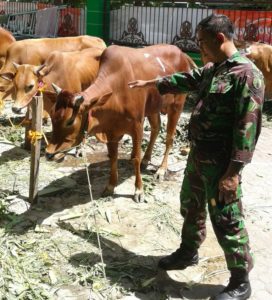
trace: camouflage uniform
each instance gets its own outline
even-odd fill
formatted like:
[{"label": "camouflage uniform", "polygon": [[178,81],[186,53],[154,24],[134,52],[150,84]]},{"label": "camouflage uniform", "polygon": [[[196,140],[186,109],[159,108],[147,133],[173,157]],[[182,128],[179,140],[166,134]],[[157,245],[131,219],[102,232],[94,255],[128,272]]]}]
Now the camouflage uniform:
[{"label": "camouflage uniform", "polygon": [[189,123],[189,135],[191,142],[191,148],[188,159],[180,195],[181,211],[184,221],[182,232],[182,245],[191,250],[197,250],[206,237],[206,203],[208,203],[208,208],[213,227],[218,240],[225,254],[228,270],[239,268],[249,272],[253,266],[253,261],[249,246],[248,234],[245,228],[241,199],[241,185],[238,186],[236,202],[226,205],[218,201],[219,191],[218,186],[220,178],[224,175],[231,161],[237,161],[245,164],[251,161],[253,153],[261,128],[261,118],[264,90],[263,75],[252,62],[238,52],[221,64],[208,64],[202,68],[195,69],[188,73],[178,73],[160,79],[157,86],[161,94],[172,93],[181,93],[191,91],[198,91],[197,101]]}]

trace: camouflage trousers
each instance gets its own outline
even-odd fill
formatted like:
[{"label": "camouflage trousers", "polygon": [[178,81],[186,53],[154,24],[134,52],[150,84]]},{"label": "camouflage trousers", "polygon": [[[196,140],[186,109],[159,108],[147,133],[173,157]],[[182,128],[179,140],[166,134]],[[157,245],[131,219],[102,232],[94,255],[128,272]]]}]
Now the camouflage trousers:
[{"label": "camouflage trousers", "polygon": [[206,222],[207,212],[206,208],[208,203],[208,208],[212,225],[218,241],[225,254],[228,270],[240,268],[249,272],[253,266],[253,258],[250,251],[248,234],[245,228],[241,199],[241,184],[237,190],[237,200],[231,204],[225,205],[218,202],[218,194],[219,196],[218,184],[219,180],[226,171],[229,161],[227,152],[222,151],[207,155],[193,147],[190,152],[184,174],[184,178],[180,194],[181,214],[184,218],[184,222],[182,230],[182,244],[187,248],[191,250],[197,250],[206,237]]}]

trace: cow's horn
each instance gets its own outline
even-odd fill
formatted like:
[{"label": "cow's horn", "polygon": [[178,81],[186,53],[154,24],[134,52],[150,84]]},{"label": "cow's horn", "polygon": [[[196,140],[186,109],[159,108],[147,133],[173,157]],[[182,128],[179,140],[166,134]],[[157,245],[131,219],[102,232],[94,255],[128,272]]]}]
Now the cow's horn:
[{"label": "cow's horn", "polygon": [[37,75],[41,75],[39,73],[45,66],[45,64],[42,65],[38,66],[37,65],[34,69],[34,74]]},{"label": "cow's horn", "polygon": [[83,103],[84,99],[85,98],[81,95],[78,95],[74,97],[74,104],[77,108],[78,107]]},{"label": "cow's horn", "polygon": [[62,89],[58,86],[55,84],[53,83],[51,84],[57,95],[59,95],[62,91]]},{"label": "cow's horn", "polygon": [[19,69],[18,68],[20,65],[15,62],[13,62],[13,67],[14,65],[15,69]]}]

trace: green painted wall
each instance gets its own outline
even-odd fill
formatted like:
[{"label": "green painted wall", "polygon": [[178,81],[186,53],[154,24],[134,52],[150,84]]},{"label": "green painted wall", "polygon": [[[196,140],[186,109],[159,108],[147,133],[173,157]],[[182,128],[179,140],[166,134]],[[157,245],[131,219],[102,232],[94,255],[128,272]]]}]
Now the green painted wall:
[{"label": "green painted wall", "polygon": [[197,66],[203,66],[203,64],[201,60],[200,54],[199,53],[191,52],[185,52],[193,59]]},{"label": "green painted wall", "polygon": [[[97,36],[103,38],[106,42],[108,41],[109,33],[109,18],[110,4],[110,0],[87,0],[87,26],[86,30],[88,35]],[[199,53],[188,52],[188,53],[192,58],[198,66],[201,66],[202,64]]]},{"label": "green painted wall", "polygon": [[86,30],[88,35],[97,36],[102,38],[105,40],[107,40],[109,29],[109,0],[88,0],[87,3],[87,26]]}]

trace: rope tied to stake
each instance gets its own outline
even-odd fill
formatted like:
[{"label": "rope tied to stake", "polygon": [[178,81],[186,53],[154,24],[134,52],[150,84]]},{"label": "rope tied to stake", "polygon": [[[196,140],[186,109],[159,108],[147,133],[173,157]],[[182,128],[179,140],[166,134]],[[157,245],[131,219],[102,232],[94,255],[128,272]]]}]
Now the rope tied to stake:
[{"label": "rope tied to stake", "polygon": [[28,133],[28,137],[30,140],[31,144],[35,146],[37,141],[41,139],[42,139],[43,135],[43,133],[36,131],[29,130]]}]

